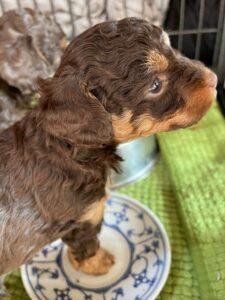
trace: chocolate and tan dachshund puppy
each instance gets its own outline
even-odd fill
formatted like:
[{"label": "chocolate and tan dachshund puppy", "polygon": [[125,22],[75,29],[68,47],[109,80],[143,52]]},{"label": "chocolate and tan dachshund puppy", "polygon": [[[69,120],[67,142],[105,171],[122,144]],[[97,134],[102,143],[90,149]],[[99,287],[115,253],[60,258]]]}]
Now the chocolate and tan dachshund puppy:
[{"label": "chocolate and tan dachshund puppy", "polygon": [[97,274],[105,273],[113,262],[113,257],[99,246],[97,235],[101,227],[106,197],[105,186],[110,169],[118,169],[120,158],[115,151],[118,144],[159,132],[190,126],[200,120],[207,111],[215,98],[217,79],[215,74],[198,61],[187,59],[171,48],[168,36],[163,30],[135,17],[126,19],[98,24],[77,37],[72,41],[65,51],[60,64],[53,78],[38,80],[38,88],[41,96],[39,107],[31,112],[19,122],[0,134],[0,274],[4,274],[26,262],[45,245],[59,238],[68,244],[71,262],[78,268],[88,273]]}]

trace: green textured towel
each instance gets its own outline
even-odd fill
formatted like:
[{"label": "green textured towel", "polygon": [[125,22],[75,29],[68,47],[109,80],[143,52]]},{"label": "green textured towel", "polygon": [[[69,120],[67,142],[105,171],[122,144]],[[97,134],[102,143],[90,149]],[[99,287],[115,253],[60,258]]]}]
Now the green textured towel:
[{"label": "green textured towel", "polygon": [[170,177],[176,197],[180,216],[184,225],[192,255],[200,287],[202,299],[218,299],[225,300],[225,122],[217,107],[215,105],[197,127],[188,129],[159,135],[159,141],[162,153],[168,167]]},{"label": "green textured towel", "polygon": [[[225,127],[224,120],[215,106],[204,119],[194,128],[158,135],[161,151],[161,156],[153,172],[148,178],[120,190],[123,193],[140,200],[147,205],[158,215],[165,226],[169,236],[172,248],[172,265],[169,278],[158,299],[172,300],[199,299],[207,300],[220,299],[225,299],[225,238],[223,234],[225,227],[225,141]],[[7,279],[9,290],[13,292],[9,300],[26,300],[27,296],[24,291],[18,273],[12,273]]]}]

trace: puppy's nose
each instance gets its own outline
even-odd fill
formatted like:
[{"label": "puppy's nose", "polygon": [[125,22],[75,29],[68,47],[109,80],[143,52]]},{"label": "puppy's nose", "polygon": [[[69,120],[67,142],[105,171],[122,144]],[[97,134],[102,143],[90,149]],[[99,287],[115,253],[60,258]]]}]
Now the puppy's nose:
[{"label": "puppy's nose", "polygon": [[210,71],[210,72],[207,73],[206,77],[206,81],[207,85],[209,85],[211,87],[216,88],[218,81],[216,74]]}]

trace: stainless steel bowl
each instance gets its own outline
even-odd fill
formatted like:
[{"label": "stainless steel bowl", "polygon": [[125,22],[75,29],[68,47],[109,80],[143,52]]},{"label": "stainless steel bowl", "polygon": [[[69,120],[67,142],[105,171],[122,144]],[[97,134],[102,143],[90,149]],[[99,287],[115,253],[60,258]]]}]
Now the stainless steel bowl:
[{"label": "stainless steel bowl", "polygon": [[122,169],[122,173],[118,174],[113,171],[110,178],[111,183],[109,185],[110,188],[113,189],[120,187],[135,181],[142,178],[147,175],[154,165],[157,157],[158,148],[156,138],[153,136],[146,138],[141,138],[134,141],[122,144],[118,147],[118,152],[124,160],[121,164]]}]

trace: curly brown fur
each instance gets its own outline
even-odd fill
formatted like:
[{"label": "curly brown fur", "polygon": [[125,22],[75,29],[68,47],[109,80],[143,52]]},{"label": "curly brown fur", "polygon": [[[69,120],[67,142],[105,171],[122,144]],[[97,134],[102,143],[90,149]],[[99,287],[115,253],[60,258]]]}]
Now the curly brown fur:
[{"label": "curly brown fur", "polygon": [[[96,236],[101,223],[105,196],[105,187],[108,173],[111,168],[117,169],[120,159],[116,152],[116,147],[119,142],[123,142],[160,131],[191,125],[202,117],[210,106],[215,96],[216,76],[200,63],[186,59],[170,47],[168,36],[160,29],[142,20],[127,18],[120,21],[108,22],[97,25],[83,33],[72,41],[66,50],[54,77],[46,80],[39,80],[39,89],[41,96],[41,105],[16,124],[0,134],[0,255],[1,259],[0,275],[25,262],[46,244],[62,236],[74,250],[81,247],[77,254],[78,259],[84,259],[94,254],[97,248]],[[84,243],[87,235],[86,226],[91,230],[90,238],[93,242],[94,252],[88,242]],[[152,92],[152,87],[156,77],[161,86],[159,90]],[[73,243],[73,233],[79,240]],[[81,257],[79,253],[87,254]]]}]

